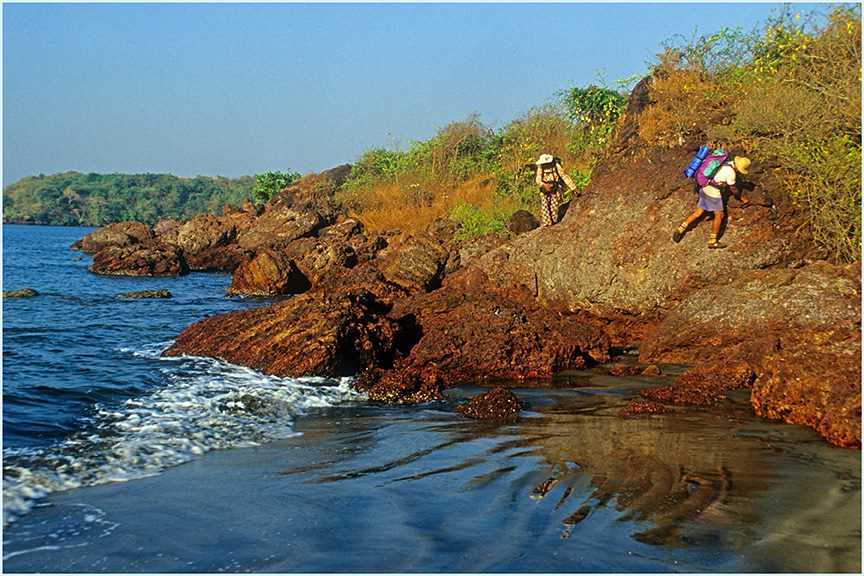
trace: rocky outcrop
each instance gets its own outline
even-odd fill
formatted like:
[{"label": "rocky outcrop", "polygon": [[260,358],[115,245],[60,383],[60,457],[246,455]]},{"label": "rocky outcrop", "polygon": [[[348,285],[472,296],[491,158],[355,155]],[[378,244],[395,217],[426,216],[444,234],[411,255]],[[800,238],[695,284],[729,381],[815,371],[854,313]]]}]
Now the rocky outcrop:
[{"label": "rocky outcrop", "polygon": [[173,246],[160,244],[148,243],[146,244],[134,244],[127,246],[107,246],[97,251],[93,257],[93,262],[89,268],[92,272],[109,275],[147,276],[178,276],[188,272],[188,267],[181,251]]},{"label": "rocky outcrop", "polygon": [[202,214],[187,221],[163,220],[152,227],[140,222],[122,222],[102,227],[73,244],[72,248],[94,253],[93,272],[106,274],[145,275],[183,274],[189,271],[217,271],[232,272],[242,263],[254,257],[258,251],[285,245],[297,239],[315,236],[319,230],[332,223],[333,215],[329,199],[336,187],[343,182],[350,169],[350,164],[319,174],[310,174],[276,195],[262,208],[246,202],[242,208],[226,205],[221,216]]},{"label": "rocky outcrop", "polygon": [[381,304],[371,292],[360,289],[331,295],[319,291],[306,293],[268,307],[234,312],[208,318],[188,327],[163,354],[169,356],[186,354],[215,357],[267,373],[282,376],[330,376],[351,375],[374,366],[391,366],[398,355],[403,329],[399,324],[384,317]]},{"label": "rocky outcrop", "polygon": [[24,289],[19,289],[7,291],[3,291],[2,298],[28,298],[32,297],[39,296],[39,292],[32,288],[22,288]]},{"label": "rocky outcrop", "polygon": [[437,222],[424,231],[405,237],[372,238],[350,220],[334,225],[332,213],[315,206],[315,188],[287,190],[269,202],[252,227],[237,232],[237,245],[256,254],[238,267],[231,290],[237,293],[303,294],[267,308],[208,319],[185,330],[167,353],[209,355],[284,375],[358,373],[356,387],[383,401],[422,401],[440,398],[447,387],[466,381],[492,384],[503,379],[543,385],[555,372],[609,362],[611,347],[641,344],[640,367],[612,366],[608,372],[660,375],[659,363],[694,364],[671,386],[648,387],[640,393],[648,399],[621,411],[625,417],[663,413],[666,405],[692,404],[708,409],[724,399],[725,391],[749,389],[755,413],[813,427],[837,445],[860,447],[861,423],[860,268],[826,264],[806,231],[806,217],[794,203],[783,201],[781,173],[757,157],[741,184],[750,204],[746,207],[729,198],[722,236],[726,250],[708,250],[705,241],[712,223],[702,220],[676,244],[671,233],[696,206],[694,183],[680,174],[702,142],[690,141],[669,149],[646,147],[638,138],[639,113],[648,101],[647,81],[638,85],[607,156],[596,165],[589,188],[570,202],[559,225],[538,229],[523,215],[511,222],[515,236],[511,241],[486,240],[463,245],[452,243],[453,223]]},{"label": "rocky outcrop", "polygon": [[109,224],[86,235],[80,240],[72,244],[72,248],[83,252],[94,253],[106,247],[117,247],[121,248],[136,245],[150,244],[154,237],[154,233],[145,223],[132,221]]}]

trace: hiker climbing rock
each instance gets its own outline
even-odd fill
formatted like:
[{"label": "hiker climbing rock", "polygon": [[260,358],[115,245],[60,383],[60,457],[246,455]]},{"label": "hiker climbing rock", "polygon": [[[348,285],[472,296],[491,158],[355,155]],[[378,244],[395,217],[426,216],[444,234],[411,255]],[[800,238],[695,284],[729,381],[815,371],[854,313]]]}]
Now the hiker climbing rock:
[{"label": "hiker climbing rock", "polygon": [[751,161],[744,156],[736,156],[730,161],[724,150],[716,150],[712,155],[704,146],[684,174],[690,177],[695,175],[699,189],[699,197],[696,208],[677,229],[672,236],[674,242],[679,243],[691,225],[707,211],[713,212],[712,231],[708,240],[708,248],[716,249],[727,247],[717,240],[725,213],[723,194],[724,188],[729,190],[745,207],[750,202],[743,196],[736,182],[738,174],[746,174]]},{"label": "hiker climbing rock", "polygon": [[577,187],[561,165],[560,159],[549,154],[542,154],[535,163],[537,167],[535,181],[540,189],[541,197],[541,220],[542,226],[550,226],[557,222],[559,208],[563,200],[562,185],[566,184],[571,191],[575,191]]}]

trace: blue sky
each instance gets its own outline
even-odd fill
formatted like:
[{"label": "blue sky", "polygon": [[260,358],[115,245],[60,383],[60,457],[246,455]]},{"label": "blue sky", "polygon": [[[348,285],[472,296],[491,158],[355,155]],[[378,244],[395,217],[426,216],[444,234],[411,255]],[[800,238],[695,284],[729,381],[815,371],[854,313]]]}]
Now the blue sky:
[{"label": "blue sky", "polygon": [[477,112],[482,122],[496,130],[548,100],[561,89],[644,74],[665,40],[677,34],[689,37],[737,26],[750,30],[782,5],[778,3],[447,3],[406,3],[146,4],[21,4],[3,3],[3,185],[28,175],[68,171],[111,173],[167,172],[180,176],[237,176],[273,170],[316,172],[353,160],[372,147],[403,147],[433,137],[437,129]]}]

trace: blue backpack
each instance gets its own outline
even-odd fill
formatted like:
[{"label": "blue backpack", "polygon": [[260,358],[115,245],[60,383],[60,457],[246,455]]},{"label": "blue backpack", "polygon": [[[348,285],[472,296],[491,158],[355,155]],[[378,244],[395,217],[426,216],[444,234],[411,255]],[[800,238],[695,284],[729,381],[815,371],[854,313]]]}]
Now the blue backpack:
[{"label": "blue backpack", "polygon": [[712,179],[719,169],[728,159],[729,155],[727,151],[723,149],[718,149],[712,150],[706,146],[701,146],[695,158],[691,161],[687,169],[684,170],[684,174],[689,178],[695,177],[699,186],[703,187],[709,184],[716,184]]}]

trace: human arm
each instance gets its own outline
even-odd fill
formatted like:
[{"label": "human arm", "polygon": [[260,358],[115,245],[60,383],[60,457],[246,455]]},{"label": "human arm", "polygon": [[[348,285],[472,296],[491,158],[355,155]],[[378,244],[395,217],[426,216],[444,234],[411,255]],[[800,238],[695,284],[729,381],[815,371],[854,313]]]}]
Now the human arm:
[{"label": "human arm", "polygon": [[741,202],[742,206],[746,206],[749,205],[749,200],[743,196],[743,194],[737,185],[738,184],[729,184],[728,187],[731,193]]},{"label": "human arm", "polygon": [[562,179],[571,191],[576,191],[576,186],[574,182],[570,176],[566,173],[560,163],[556,163],[556,168],[558,173]]}]

